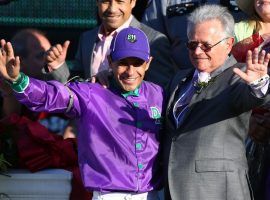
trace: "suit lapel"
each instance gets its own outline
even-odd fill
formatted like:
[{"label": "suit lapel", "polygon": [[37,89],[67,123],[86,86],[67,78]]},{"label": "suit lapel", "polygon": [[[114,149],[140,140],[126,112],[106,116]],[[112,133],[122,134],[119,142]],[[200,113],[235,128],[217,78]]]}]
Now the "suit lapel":
[{"label": "suit lapel", "polygon": [[[83,52],[87,52],[87,55],[83,56],[85,57],[85,61],[87,68],[85,70],[86,75],[89,75],[90,78],[92,76],[91,65],[92,67],[93,55],[94,55],[93,53],[96,46],[96,44],[99,40],[98,38],[98,34],[99,28],[95,28],[87,38],[86,36],[84,41],[83,41],[85,45],[84,46]],[[91,53],[88,53],[89,52]]]},{"label": "suit lapel", "polygon": [[176,97],[175,96],[179,93],[180,89],[178,89],[182,87],[181,86],[180,84],[176,86],[174,90],[171,94],[169,99],[168,104],[166,111],[166,120],[168,123],[166,124],[170,126],[169,127],[173,129],[175,128],[175,124],[171,117],[172,115],[172,106],[174,106],[175,101]]}]

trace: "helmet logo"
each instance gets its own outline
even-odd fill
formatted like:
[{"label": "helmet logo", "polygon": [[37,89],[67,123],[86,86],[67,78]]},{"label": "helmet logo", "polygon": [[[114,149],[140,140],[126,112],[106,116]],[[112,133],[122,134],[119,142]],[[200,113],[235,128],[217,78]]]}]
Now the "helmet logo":
[{"label": "helmet logo", "polygon": [[134,43],[138,40],[137,39],[135,34],[128,34],[127,36],[127,40],[132,43]]}]

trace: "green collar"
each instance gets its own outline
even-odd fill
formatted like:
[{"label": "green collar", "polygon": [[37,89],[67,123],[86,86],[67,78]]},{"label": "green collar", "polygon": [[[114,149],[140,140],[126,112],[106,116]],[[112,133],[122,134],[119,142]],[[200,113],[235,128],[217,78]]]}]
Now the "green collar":
[{"label": "green collar", "polygon": [[138,86],[135,90],[131,91],[123,91],[122,87],[121,89],[120,87],[117,82],[116,82],[114,78],[112,78],[110,82],[111,82],[110,85],[112,85],[113,88],[116,88],[120,90],[121,91],[121,95],[125,98],[129,97],[130,96],[134,96],[139,97],[139,89],[141,85]]},{"label": "green collar", "polygon": [[123,96],[125,97],[123,98],[127,98],[129,96],[135,96],[139,97],[139,92],[140,84],[135,90],[126,92],[127,91],[124,91],[120,94]]}]

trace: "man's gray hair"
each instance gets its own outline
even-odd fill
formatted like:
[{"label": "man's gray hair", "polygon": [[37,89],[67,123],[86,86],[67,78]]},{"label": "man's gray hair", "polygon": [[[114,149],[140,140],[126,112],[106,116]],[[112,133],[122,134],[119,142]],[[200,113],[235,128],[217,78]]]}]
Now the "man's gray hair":
[{"label": "man's gray hair", "polygon": [[187,20],[187,35],[189,39],[195,25],[206,21],[212,20],[216,20],[220,21],[223,27],[224,31],[224,36],[229,37],[234,37],[234,19],[226,7],[223,7],[219,5],[214,5],[208,4],[210,5],[204,5],[199,7],[192,12],[189,16]]}]

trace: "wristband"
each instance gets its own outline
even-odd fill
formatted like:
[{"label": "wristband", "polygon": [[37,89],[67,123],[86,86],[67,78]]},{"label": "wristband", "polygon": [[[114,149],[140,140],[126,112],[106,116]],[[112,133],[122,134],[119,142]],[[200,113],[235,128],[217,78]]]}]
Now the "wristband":
[{"label": "wristband", "polygon": [[249,83],[250,86],[255,88],[260,87],[265,85],[266,81],[270,80],[269,79],[269,75],[267,74],[266,74],[260,78],[256,80],[251,82],[252,83]]},{"label": "wristband", "polygon": [[13,82],[7,81],[8,84],[10,84],[11,88],[15,91],[19,93],[22,93],[29,84],[29,77],[24,74],[25,73],[20,72],[19,76],[16,81],[11,81]]},{"label": "wristband", "polygon": [[20,72],[16,80],[15,81],[5,80],[6,83],[10,85],[14,85],[13,84],[18,82],[21,78],[21,74]]}]

